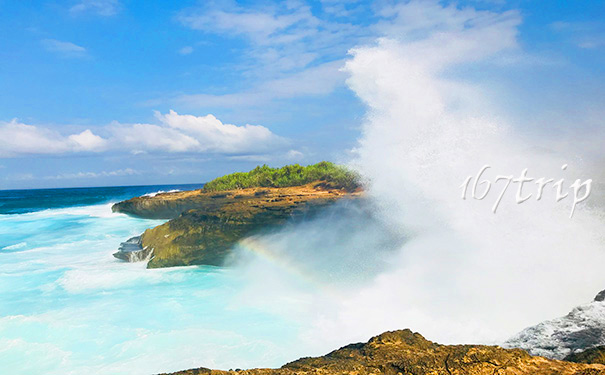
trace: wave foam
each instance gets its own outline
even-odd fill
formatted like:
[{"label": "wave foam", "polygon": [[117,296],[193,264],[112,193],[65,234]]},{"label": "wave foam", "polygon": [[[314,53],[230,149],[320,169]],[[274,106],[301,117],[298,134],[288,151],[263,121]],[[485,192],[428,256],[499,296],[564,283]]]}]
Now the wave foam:
[{"label": "wave foam", "polygon": [[177,189],[173,189],[173,190],[166,191],[160,190],[156,192],[148,193],[141,196],[148,197],[153,197],[159,194],[170,193],[180,192],[182,190]]},{"label": "wave foam", "polygon": [[23,248],[27,246],[27,242],[20,242],[16,244],[3,247],[2,250],[14,250]]}]

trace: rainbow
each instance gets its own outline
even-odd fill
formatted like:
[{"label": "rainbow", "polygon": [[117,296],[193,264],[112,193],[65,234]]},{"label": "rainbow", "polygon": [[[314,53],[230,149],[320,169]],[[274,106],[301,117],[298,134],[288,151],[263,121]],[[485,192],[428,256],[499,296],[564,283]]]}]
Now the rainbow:
[{"label": "rainbow", "polygon": [[238,247],[259,257],[268,262],[272,265],[284,271],[288,274],[310,286],[325,291],[329,291],[328,285],[322,282],[312,273],[304,269],[293,264],[290,260],[285,257],[281,256],[274,251],[271,251],[270,247],[264,242],[256,237],[248,237],[238,242]]}]

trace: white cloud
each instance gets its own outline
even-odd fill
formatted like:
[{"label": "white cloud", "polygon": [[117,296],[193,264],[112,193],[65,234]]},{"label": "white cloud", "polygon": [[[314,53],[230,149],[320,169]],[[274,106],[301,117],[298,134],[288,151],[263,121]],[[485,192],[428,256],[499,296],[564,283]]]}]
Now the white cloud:
[{"label": "white cloud", "polygon": [[23,155],[39,155],[113,151],[137,154],[152,152],[185,153],[258,154],[282,150],[288,143],[285,139],[276,135],[264,126],[247,124],[240,126],[224,123],[211,114],[204,116],[181,115],[172,110],[166,114],[155,113],[160,124],[123,124],[114,122],[99,130],[108,136],[104,138],[87,129],[79,133],[66,136],[50,129],[21,123],[16,120],[9,122],[0,122],[0,157],[13,157]]},{"label": "white cloud", "polygon": [[186,46],[182,48],[177,52],[182,55],[187,55],[191,54],[194,50],[193,47],[189,46]]},{"label": "white cloud", "polygon": [[323,64],[283,78],[270,80],[259,84],[251,90],[237,93],[220,95],[204,94],[183,95],[177,98],[177,102],[193,107],[203,106],[224,107],[242,107],[263,104],[275,99],[286,99],[304,96],[312,96],[327,95],[340,86],[344,86],[346,75],[340,69],[344,64],[343,60]]},{"label": "white cloud", "polygon": [[67,138],[75,145],[73,150],[78,151],[99,151],[105,149],[107,144],[107,141],[101,137],[94,134],[88,129],[78,134],[71,135]]},{"label": "white cloud", "polygon": [[74,58],[85,57],[87,52],[86,48],[83,47],[70,42],[62,41],[54,39],[45,39],[41,41],[42,46],[48,51],[57,54],[62,57],[70,58]]},{"label": "white cloud", "polygon": [[274,99],[286,99],[304,96],[330,94],[337,86],[344,86],[345,75],[339,72],[342,62],[347,50],[359,42],[363,36],[367,36],[372,33],[369,28],[359,27],[343,22],[336,22],[333,17],[322,19],[315,15],[309,5],[301,2],[286,2],[278,4],[245,7],[226,3],[207,3],[199,7],[186,9],[179,15],[178,20],[187,27],[207,33],[242,39],[248,44],[243,48],[241,63],[236,67],[248,83],[247,88],[239,92],[218,95],[206,92],[188,94],[177,98],[177,103],[184,103],[193,108],[216,106],[235,108],[265,104]]},{"label": "white cloud", "polygon": [[49,129],[38,127],[17,122],[17,119],[10,122],[0,122],[0,157],[10,157],[25,154],[58,154],[83,151],[101,151],[104,146],[104,140],[94,134],[88,129],[79,134],[76,134],[65,137],[56,132]]},{"label": "white cloud", "polygon": [[177,131],[196,141],[191,145],[193,150],[201,152],[238,153],[264,151],[273,147],[284,143],[283,139],[277,136],[264,126],[246,124],[242,126],[238,126],[231,124],[224,124],[211,114],[204,116],[180,115],[172,110],[164,115],[156,112],[156,117],[166,126],[162,129],[169,131]]},{"label": "white cloud", "polygon": [[452,64],[484,58],[517,46],[516,39],[521,18],[516,10],[497,14],[486,11],[478,11],[472,8],[459,8],[454,4],[443,7],[438,1],[414,1],[383,8],[380,13],[385,19],[378,23],[377,27],[384,36],[406,43],[406,53],[417,57],[425,66],[429,66],[433,69],[439,69],[445,64]]},{"label": "white cloud", "polygon": [[[314,19],[307,7],[303,7],[282,13],[275,9],[268,9],[265,11],[255,11],[237,7],[232,9],[227,10],[215,8],[203,8],[190,14],[184,14],[179,18],[182,23],[193,29],[207,31],[237,35],[243,35],[260,44],[270,44],[276,40],[273,38],[278,38],[277,32],[284,32],[298,24],[306,23],[307,24]],[[287,33],[290,35],[289,40],[300,38],[302,35],[291,31]]]},{"label": "white cloud", "polygon": [[605,39],[604,35],[605,31],[605,23],[599,22],[565,22],[559,21],[551,24],[550,26],[552,30],[565,36],[568,41],[580,48],[585,49],[595,49],[605,47]]},{"label": "white cloud", "polygon": [[346,17],[352,14],[364,11],[363,6],[365,5],[359,0],[321,0],[323,11],[335,17]]},{"label": "white cloud", "polygon": [[305,155],[301,152],[297,150],[289,150],[286,154],[286,158],[287,158],[291,160],[299,160],[303,158],[304,156]]},{"label": "white cloud", "polygon": [[185,152],[192,152],[198,148],[199,142],[195,139],[176,130],[153,124],[127,124],[113,123],[110,130],[114,137],[116,142],[123,145],[128,148],[134,153],[150,151]]},{"label": "white cloud", "polygon": [[[443,7],[435,1],[414,1],[393,4],[386,2],[370,8],[354,0],[344,3],[331,0],[323,0],[321,8],[329,17],[301,2],[290,2],[279,5],[243,7],[213,3],[184,11],[178,18],[186,27],[208,33],[243,39],[248,43],[243,50],[243,64],[239,68],[249,82],[248,88],[238,92],[217,95],[209,93],[187,94],[176,99],[180,103],[185,103],[192,107],[209,107],[216,106],[236,108],[264,104],[274,99],[288,99],[303,96],[320,96],[330,94],[339,86],[344,84],[345,75],[340,72],[343,56],[356,45],[373,44],[380,37],[403,39],[407,41],[422,40],[429,32],[440,31],[433,34],[431,43],[419,42],[414,45],[416,52],[438,64],[441,48],[465,50],[459,54],[459,59],[469,59],[465,54],[479,52],[489,55],[491,51],[500,51],[502,46],[515,44],[516,29],[512,27],[520,23],[517,12],[507,12],[496,15],[498,22],[490,23],[485,21],[489,14],[469,8],[460,10],[454,5]],[[371,25],[355,25],[340,17],[333,17],[335,12],[361,12],[371,13],[375,20]],[[474,49],[480,33],[483,40],[490,40],[481,49]],[[474,28],[472,33],[463,32],[470,27]]]},{"label": "white cloud", "polygon": [[81,0],[70,8],[70,13],[74,14],[78,14],[82,13],[91,12],[101,16],[112,16],[118,13],[120,8],[120,4],[118,0]]},{"label": "white cloud", "polygon": [[111,171],[91,172],[66,173],[53,176],[47,176],[43,179],[53,180],[72,179],[94,178],[107,177],[113,177],[126,176],[137,175],[141,173],[130,168],[126,168],[124,169],[115,170]]},{"label": "white cloud", "polygon": [[369,30],[363,27],[357,27],[347,23],[339,23],[332,20],[321,19],[314,15],[310,6],[300,2],[284,2],[267,6],[253,6],[245,8],[224,3],[209,3],[197,8],[191,8],[181,12],[178,20],[184,25],[192,29],[233,38],[243,38],[249,45],[243,49],[243,63],[238,67],[249,77],[264,80],[280,78],[286,73],[296,73],[325,61],[335,60],[343,57],[348,49],[354,45],[362,35],[368,35]]}]

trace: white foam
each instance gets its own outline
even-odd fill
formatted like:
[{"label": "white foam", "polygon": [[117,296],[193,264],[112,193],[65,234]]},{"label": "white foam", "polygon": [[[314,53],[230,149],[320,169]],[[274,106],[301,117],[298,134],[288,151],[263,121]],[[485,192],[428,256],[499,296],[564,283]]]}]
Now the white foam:
[{"label": "white foam", "polygon": [[14,250],[26,247],[27,245],[27,243],[25,242],[20,242],[16,244],[3,247],[2,250]]},{"label": "white foam", "polygon": [[142,288],[161,283],[170,283],[182,281],[185,276],[180,273],[168,270],[146,270],[146,262],[133,263],[115,262],[108,266],[101,268],[97,266],[91,267],[85,267],[67,271],[64,274],[56,283],[70,293],[87,293],[100,290],[111,290],[115,289],[128,288],[136,285]]},{"label": "white foam", "polygon": [[111,208],[115,202],[96,205],[78,206],[48,209],[38,211],[19,214],[2,215],[3,220],[13,220],[21,218],[39,218],[41,219],[56,216],[68,215],[77,216],[104,217],[104,218],[124,215],[125,214],[112,212]]},{"label": "white foam", "polygon": [[141,196],[148,197],[153,197],[159,194],[168,193],[173,193],[182,191],[178,189],[175,189],[167,191],[160,190],[156,192],[148,193]]}]

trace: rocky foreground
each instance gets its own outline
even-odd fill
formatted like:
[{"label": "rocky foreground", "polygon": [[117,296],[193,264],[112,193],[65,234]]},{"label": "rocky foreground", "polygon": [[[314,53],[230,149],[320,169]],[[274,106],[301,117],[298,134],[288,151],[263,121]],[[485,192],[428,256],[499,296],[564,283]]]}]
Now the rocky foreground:
[{"label": "rocky foreground", "polygon": [[427,340],[421,335],[408,330],[400,330],[381,334],[371,339],[367,343],[351,344],[321,357],[311,358],[303,358],[285,365],[277,369],[260,369],[227,371],[213,370],[202,368],[177,372],[172,375],[222,374],[261,375],[325,374],[362,375],[366,374],[421,375],[514,375],[522,374],[533,375],[605,375],[605,365],[595,364],[582,364],[548,359],[531,355],[520,349],[505,349],[495,346],[471,345],[441,345]]},{"label": "rocky foreground", "polygon": [[324,181],[316,181],[300,186],[276,188],[270,187],[241,189],[216,192],[206,192],[202,190],[158,194],[154,196],[142,196],[118,203],[111,207],[113,211],[149,219],[171,219],[166,223],[146,231],[138,238],[123,243],[120,250],[113,256],[125,260],[149,260],[147,268],[154,268],[193,265],[223,265],[235,244],[245,237],[280,225],[291,219],[315,214],[321,208],[327,206],[341,199],[355,199],[362,195],[361,190],[350,191],[336,188]]}]

